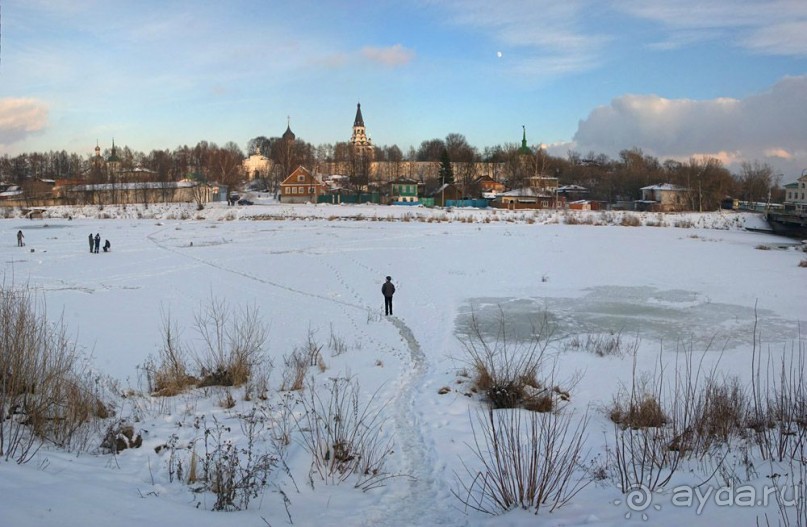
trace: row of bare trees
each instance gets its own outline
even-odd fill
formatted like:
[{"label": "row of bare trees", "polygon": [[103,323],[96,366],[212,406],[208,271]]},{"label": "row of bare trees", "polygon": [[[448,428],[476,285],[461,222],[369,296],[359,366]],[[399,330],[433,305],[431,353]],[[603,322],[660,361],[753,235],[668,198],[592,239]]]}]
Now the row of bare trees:
[{"label": "row of bare trees", "polygon": [[[751,201],[780,200],[784,191],[779,187],[781,175],[775,175],[770,166],[756,162],[744,163],[734,175],[715,158],[692,158],[686,161],[660,160],[635,148],[621,151],[616,159],[592,152],[586,155],[571,151],[564,157],[550,155],[545,149],[533,147],[527,155],[514,143],[486,147],[482,151],[471,145],[462,134],[452,133],[445,137],[426,140],[404,153],[397,145],[376,146],[372,155],[360,155],[346,142],[314,146],[300,138],[256,137],[247,142],[247,153],[259,153],[271,160],[271,171],[261,176],[268,190],[277,190],[281,181],[298,166],[302,165],[316,172],[346,175],[352,187],[363,187],[377,179],[387,181],[404,177],[417,179],[428,188],[435,188],[444,182],[455,182],[472,195],[480,163],[489,163],[487,172],[510,188],[525,187],[533,176],[557,177],[560,185],[579,185],[588,189],[590,198],[610,202],[640,198],[642,187],[659,183],[672,183],[689,189],[690,209],[695,210],[715,210],[726,196]],[[233,187],[241,186],[247,177],[242,168],[245,153],[233,141],[222,145],[201,141],[192,147],[185,146],[146,153],[134,151],[127,146],[117,147],[115,154],[120,160],[119,171],[125,171],[140,167],[153,171],[152,178],[157,181],[175,181],[188,177],[202,181],[213,181]],[[101,168],[94,154],[80,155],[63,151],[0,157],[0,182],[21,184],[35,179],[82,179],[91,182],[102,182],[107,175]],[[419,170],[417,162],[451,163],[450,181],[443,172]],[[370,169],[373,161],[379,162],[383,169]],[[107,149],[100,155],[107,160],[112,151]]]},{"label": "row of bare trees", "polygon": [[[243,177],[241,168],[244,154],[235,142],[228,142],[221,146],[201,140],[195,147],[181,146],[171,150],[153,150],[147,154],[131,150],[128,146],[116,147],[115,154],[119,161],[118,172],[127,172],[139,167],[154,171],[154,181],[176,181],[188,177],[208,181],[215,181],[227,184],[239,184]],[[52,151],[44,153],[24,153],[12,158],[7,155],[0,157],[0,178],[3,182],[20,184],[33,179],[81,179],[94,183],[107,179],[107,161],[113,152],[110,147],[100,153],[100,161],[94,153],[82,156],[64,151]]]}]

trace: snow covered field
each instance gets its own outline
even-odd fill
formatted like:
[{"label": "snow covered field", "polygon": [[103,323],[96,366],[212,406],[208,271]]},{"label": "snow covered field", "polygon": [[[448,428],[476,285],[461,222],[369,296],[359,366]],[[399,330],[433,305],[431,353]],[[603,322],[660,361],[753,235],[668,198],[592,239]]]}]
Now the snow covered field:
[{"label": "snow covered field", "polygon": [[[807,257],[795,241],[743,229],[764,227],[758,216],[730,213],[668,215],[624,213],[642,218],[643,227],[620,227],[622,213],[567,213],[551,211],[446,211],[404,207],[259,204],[248,208],[212,204],[199,213],[192,206],[50,209],[43,219],[7,218],[0,221],[4,287],[27,285],[42,298],[50,320],[62,319],[106,386],[106,375],[137,395],[113,399],[118,416],[129,419],[143,438],[143,446],[112,456],[96,449],[77,455],[46,447],[28,464],[0,463],[0,522],[1,526],[186,525],[200,526],[247,525],[491,525],[751,525],[766,514],[774,526],[778,518],[777,506],[723,507],[711,502],[701,509],[672,505],[670,492],[657,494],[648,510],[630,511],[619,489],[608,479],[590,484],[554,513],[516,510],[496,517],[469,510],[453,495],[466,464],[474,464],[472,423],[483,404],[461,373],[468,368],[462,340],[473,316],[485,326],[504,317],[512,343],[535,338],[536,321],[546,317],[552,332],[547,352],[557,379],[571,387],[567,411],[590,412],[586,443],[587,464],[602,464],[613,426],[602,411],[621,387],[630,383],[633,361],[630,355],[600,357],[572,344],[593,337],[616,336],[637,349],[637,370],[648,371],[687,349],[708,367],[748,380],[753,343],[771,355],[804,349],[807,314],[807,269],[798,266]],[[154,449],[171,441],[198,445],[206,422],[230,423],[233,438],[239,435],[238,415],[261,403],[279,412],[284,358],[313,341],[323,346],[322,365],[308,372],[321,386],[336,376],[356,378],[364,401],[374,395],[382,410],[382,435],[395,442],[385,470],[401,475],[364,494],[349,482],[331,486],[309,475],[310,457],[296,441],[283,453],[288,471],[276,469],[265,491],[244,512],[212,512],[212,495],[195,493],[169,475],[170,456]],[[143,366],[160,349],[162,321],[168,313],[192,347],[194,318],[211,299],[225,300],[231,307],[256,306],[270,330],[265,352],[273,362],[271,399],[246,401],[239,389],[231,390],[236,407],[222,409],[223,389],[210,388],[167,399],[147,397]],[[714,468],[701,461],[678,470],[677,484],[701,484]],[[384,317],[380,287],[386,274],[395,282],[394,317]],[[112,253],[89,254],[87,239],[91,232],[111,241]],[[770,470],[760,461],[750,483],[763,484]],[[27,246],[16,248],[15,234],[22,228]],[[332,342],[341,343],[340,353],[333,353]]]}]

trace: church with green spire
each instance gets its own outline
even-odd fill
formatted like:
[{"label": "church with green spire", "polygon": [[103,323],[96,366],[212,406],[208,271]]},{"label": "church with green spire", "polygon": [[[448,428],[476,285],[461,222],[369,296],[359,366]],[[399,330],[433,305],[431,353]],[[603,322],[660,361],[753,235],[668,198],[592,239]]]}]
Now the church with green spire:
[{"label": "church with green spire", "polygon": [[525,125],[522,125],[523,133],[522,139],[521,146],[518,151],[519,154],[524,155],[531,155],[532,153],[531,149],[528,147],[527,143],[526,134],[526,130]]}]

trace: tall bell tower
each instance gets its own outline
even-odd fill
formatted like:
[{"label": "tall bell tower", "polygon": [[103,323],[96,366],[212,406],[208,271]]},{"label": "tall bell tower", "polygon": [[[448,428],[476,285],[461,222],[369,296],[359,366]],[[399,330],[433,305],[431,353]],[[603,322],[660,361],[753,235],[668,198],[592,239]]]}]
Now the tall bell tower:
[{"label": "tall bell tower", "polygon": [[357,103],[357,109],[353,127],[353,132],[350,140],[350,144],[356,152],[366,155],[372,155],[374,150],[371,140],[366,136],[366,130],[362,115],[360,103]]}]

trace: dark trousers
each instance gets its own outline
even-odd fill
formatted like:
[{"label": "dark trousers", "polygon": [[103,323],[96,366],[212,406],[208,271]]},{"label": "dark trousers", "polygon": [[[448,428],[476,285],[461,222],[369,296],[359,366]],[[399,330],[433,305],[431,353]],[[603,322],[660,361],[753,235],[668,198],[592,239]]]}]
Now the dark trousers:
[{"label": "dark trousers", "polygon": [[385,315],[391,315],[393,314],[392,305],[392,296],[387,297],[386,295],[385,298]]}]

